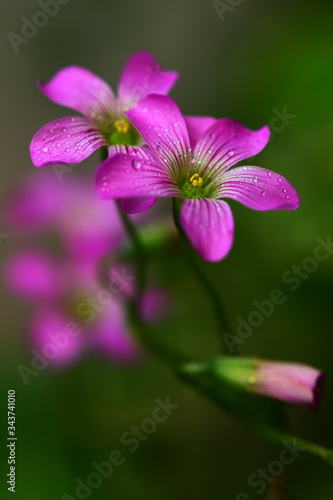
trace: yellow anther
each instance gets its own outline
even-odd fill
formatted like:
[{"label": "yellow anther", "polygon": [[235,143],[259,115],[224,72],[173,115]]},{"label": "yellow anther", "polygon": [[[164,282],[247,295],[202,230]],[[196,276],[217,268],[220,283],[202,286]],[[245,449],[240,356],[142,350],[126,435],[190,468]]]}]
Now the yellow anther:
[{"label": "yellow anther", "polygon": [[123,119],[119,119],[121,120],[116,120],[114,125],[115,125],[116,130],[121,133],[127,133],[129,128],[129,124]]},{"label": "yellow anther", "polygon": [[192,185],[196,187],[197,186],[202,186],[203,182],[203,180],[197,173],[193,175],[192,176],[190,179],[190,183],[192,183]]}]

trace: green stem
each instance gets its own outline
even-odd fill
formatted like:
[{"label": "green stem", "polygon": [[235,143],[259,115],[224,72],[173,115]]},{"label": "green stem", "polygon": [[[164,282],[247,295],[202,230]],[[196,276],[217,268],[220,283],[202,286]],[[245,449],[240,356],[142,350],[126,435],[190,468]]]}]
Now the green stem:
[{"label": "green stem", "polygon": [[127,233],[129,238],[132,243],[134,251],[134,256],[136,263],[136,271],[137,275],[136,284],[136,292],[138,301],[140,302],[146,285],[147,279],[147,262],[146,253],[139,234],[136,228],[133,224],[129,217],[118,207],[118,210],[125,229]]},{"label": "green stem", "polygon": [[[222,342],[224,351],[226,347],[224,336],[225,333],[231,333],[231,328],[227,316],[223,302],[217,290],[204,273],[196,255],[179,223],[178,216],[178,212],[175,199],[173,199],[173,215],[175,224],[179,232],[183,248],[187,259],[198,281],[206,293],[210,301],[215,314],[216,319]],[[231,354],[237,355],[236,346]]]},{"label": "green stem", "polygon": [[265,439],[283,444],[287,443],[292,446],[298,451],[302,452],[303,451],[315,455],[329,463],[329,465],[333,466],[333,451],[304,439],[271,427],[256,427],[252,429],[260,436]]}]

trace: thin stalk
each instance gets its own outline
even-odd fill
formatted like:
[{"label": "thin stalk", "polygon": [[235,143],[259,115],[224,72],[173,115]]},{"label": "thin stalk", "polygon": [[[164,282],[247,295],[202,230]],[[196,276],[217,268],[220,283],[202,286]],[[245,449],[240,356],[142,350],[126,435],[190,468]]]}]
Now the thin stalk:
[{"label": "thin stalk", "polygon": [[[175,224],[179,232],[182,244],[187,260],[193,271],[196,277],[209,299],[215,314],[216,321],[222,342],[223,348],[225,351],[226,345],[224,339],[224,333],[231,333],[231,329],[223,303],[219,293],[214,285],[210,281],[205,274],[200,264],[199,263],[196,255],[179,223],[177,210],[174,198],[173,200],[173,212]],[[237,354],[236,346],[235,348],[231,354]]]}]

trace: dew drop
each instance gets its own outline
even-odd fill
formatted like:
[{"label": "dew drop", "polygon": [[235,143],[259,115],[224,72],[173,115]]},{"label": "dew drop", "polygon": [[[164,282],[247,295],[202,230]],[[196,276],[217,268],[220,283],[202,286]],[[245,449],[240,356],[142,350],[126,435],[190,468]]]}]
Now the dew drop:
[{"label": "dew drop", "polygon": [[277,179],[279,183],[283,180],[279,177],[278,179]]},{"label": "dew drop", "polygon": [[158,145],[156,146],[156,150],[160,152],[161,151],[161,147],[162,146]]},{"label": "dew drop", "polygon": [[43,152],[47,153],[48,152],[48,148],[46,147],[44,147],[42,148]]},{"label": "dew drop", "polygon": [[71,149],[67,148],[66,147],[65,152],[69,153],[71,151],[69,150]]},{"label": "dew drop", "polygon": [[131,164],[132,166],[135,170],[139,170],[140,169],[142,164],[141,163],[139,160],[132,160]]},{"label": "dew drop", "polygon": [[287,195],[284,197],[287,199],[291,198]]},{"label": "dew drop", "polygon": [[261,194],[261,196],[265,197],[266,195],[265,191],[262,191]]},{"label": "dew drop", "polygon": [[272,176],[272,172],[270,171],[268,171],[267,174],[270,178]]},{"label": "dew drop", "polygon": [[234,150],[229,150],[227,153],[229,157],[233,156],[234,154]]},{"label": "dew drop", "polygon": [[257,183],[258,181],[259,180],[255,177],[253,180],[254,183]]},{"label": "dew drop", "polygon": [[62,127],[62,132],[65,133],[67,132],[67,128],[66,127]]},{"label": "dew drop", "polygon": [[52,128],[51,129],[50,127],[49,132],[51,135],[54,131],[54,129]]},{"label": "dew drop", "polygon": [[287,190],[286,188],[283,188],[282,191],[284,194],[288,191]]}]

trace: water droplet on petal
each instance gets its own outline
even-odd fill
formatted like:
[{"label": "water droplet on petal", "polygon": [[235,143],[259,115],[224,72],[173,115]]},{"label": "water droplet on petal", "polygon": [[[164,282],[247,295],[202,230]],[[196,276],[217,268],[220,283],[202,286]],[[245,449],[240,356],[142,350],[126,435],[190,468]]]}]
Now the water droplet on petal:
[{"label": "water droplet on petal", "polygon": [[288,191],[287,190],[286,188],[283,188],[282,191],[284,194]]},{"label": "water droplet on petal", "polygon": [[277,179],[279,183],[283,180],[279,177],[278,179]]},{"label": "water droplet on petal", "polygon": [[62,127],[62,132],[65,133],[67,132],[67,128],[66,127]]},{"label": "water droplet on petal", "polygon": [[71,149],[67,148],[66,147],[65,152],[69,153],[71,151],[69,150]]},{"label": "water droplet on petal", "polygon": [[272,176],[272,172],[270,171],[268,171],[267,174],[270,178]]},{"label": "water droplet on petal", "polygon": [[257,183],[258,181],[259,180],[255,177],[253,180],[254,183]]},{"label": "water droplet on petal", "polygon": [[44,147],[42,148],[43,152],[47,153],[48,152],[48,148],[46,147]]},{"label": "water droplet on petal", "polygon": [[162,146],[158,145],[156,146],[156,150],[160,152],[161,151],[161,147]]},{"label": "water droplet on petal", "polygon": [[131,164],[132,166],[135,170],[139,170],[140,169],[142,164],[141,163],[139,160],[132,160]]},{"label": "water droplet on petal", "polygon": [[234,150],[229,150],[227,153],[229,157],[233,156],[234,154]]},{"label": "water droplet on petal", "polygon": [[261,194],[261,196],[265,197],[266,195],[265,191],[262,191]]}]

